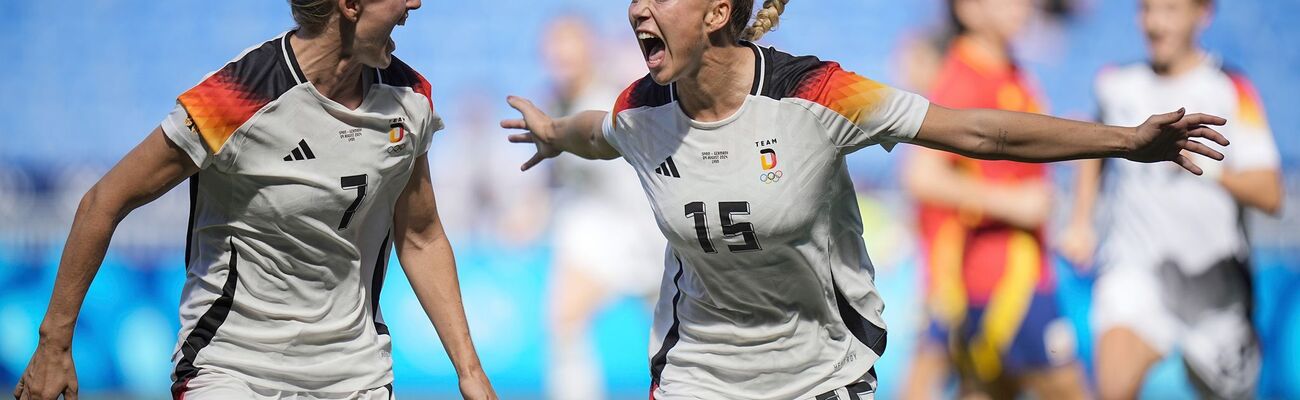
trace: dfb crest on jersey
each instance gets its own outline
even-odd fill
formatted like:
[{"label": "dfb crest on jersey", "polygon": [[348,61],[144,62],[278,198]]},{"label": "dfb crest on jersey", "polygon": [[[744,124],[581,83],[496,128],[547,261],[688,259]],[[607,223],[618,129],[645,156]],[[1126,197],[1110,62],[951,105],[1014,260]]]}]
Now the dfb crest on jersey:
[{"label": "dfb crest on jersey", "polygon": [[406,129],[404,125],[404,118],[398,118],[391,121],[389,136],[390,143],[397,143],[402,141],[406,134]]},{"label": "dfb crest on jersey", "polygon": [[404,118],[398,118],[391,120],[389,135],[389,142],[397,145],[387,147],[386,150],[389,155],[397,155],[407,147],[406,143],[402,143],[407,133],[407,130],[404,124]]},{"label": "dfb crest on jersey", "polygon": [[784,173],[780,170],[776,170],[778,163],[777,155],[774,149],[768,148],[760,149],[760,165],[763,170],[759,178],[761,182],[768,184],[778,182],[782,177]]}]

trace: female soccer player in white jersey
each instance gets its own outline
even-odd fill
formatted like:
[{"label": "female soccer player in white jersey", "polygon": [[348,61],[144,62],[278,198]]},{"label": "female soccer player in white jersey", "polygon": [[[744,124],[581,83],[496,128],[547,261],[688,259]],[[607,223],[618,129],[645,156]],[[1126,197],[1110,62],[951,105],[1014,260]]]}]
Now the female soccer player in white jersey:
[{"label": "female soccer player in white jersey", "polygon": [[1116,127],[996,110],[957,111],[931,105],[926,99],[879,84],[812,57],[795,57],[751,42],[775,25],[786,1],[766,0],[752,27],[746,28],[752,8],[750,0],[633,0],[628,17],[642,47],[650,74],[625,90],[611,113],[591,111],[553,120],[523,98],[508,99],[524,118],[502,121],[502,127],[528,131],[510,136],[510,141],[536,144],[537,153],[523,165],[524,169],[566,151],[588,159],[623,158],[636,169],[668,244],[661,298],[655,316],[651,364],[652,398],[845,399],[872,397],[877,383],[871,367],[886,348],[883,303],[873,286],[873,270],[861,238],[861,221],[843,157],[864,147],[908,142],[980,158],[1050,161],[1089,157],[1124,157],[1141,161],[1174,161],[1195,173],[1201,170],[1179,152],[1184,149],[1218,158],[1222,155],[1188,137],[1224,140],[1208,126],[1225,123],[1218,117],[1177,112],[1154,116],[1137,128]]},{"label": "female soccer player in white jersey", "polygon": [[[1278,214],[1283,198],[1279,156],[1258,96],[1249,80],[1198,45],[1200,33],[1209,23],[1214,5],[1211,0],[1142,0],[1139,20],[1148,42],[1148,61],[1104,70],[1095,85],[1103,123],[1131,124],[1145,113],[1175,104],[1230,117],[1222,132],[1234,142],[1223,165],[1197,178],[1163,166],[1107,161],[1105,202],[1110,216],[1098,225],[1105,227],[1096,262],[1100,269],[1094,292],[1093,322],[1097,333],[1097,370],[1099,394],[1106,399],[1137,398],[1148,370],[1175,349],[1180,349],[1194,388],[1205,398],[1254,398],[1261,366],[1259,342],[1253,325],[1249,243],[1246,236],[1243,209],[1247,207]],[[1066,254],[1078,264],[1092,263],[1095,240],[1092,208],[1098,197],[1103,163],[1090,160],[1082,165],[1074,217],[1064,238]]]},{"label": "female soccer player in white jersey", "polygon": [[431,103],[429,85],[416,71],[392,56],[391,30],[404,22],[409,11],[420,7],[420,0],[290,0],[299,28],[253,47],[181,95],[172,114],[86,194],[78,209],[62,259],[51,303],[40,329],[40,344],[13,394],[20,399],[76,398],[77,385],[70,347],[78,310],[103,257],[117,222],[133,209],[152,200],[188,178],[192,202],[186,246],[187,278],[180,306],[181,328],[174,356],[173,397],[189,399],[229,399],[312,398],[392,399],[391,340],[377,304],[391,248],[395,246],[402,266],[460,376],[460,389],[467,399],[496,398],[476,356],[464,316],[452,252],[437,216],[426,154],[433,134],[443,126]]}]

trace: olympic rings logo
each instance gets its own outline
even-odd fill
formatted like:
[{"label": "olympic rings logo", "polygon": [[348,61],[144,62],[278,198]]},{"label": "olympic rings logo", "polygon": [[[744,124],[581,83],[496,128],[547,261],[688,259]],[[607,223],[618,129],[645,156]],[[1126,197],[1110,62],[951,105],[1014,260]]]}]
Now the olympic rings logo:
[{"label": "olympic rings logo", "polygon": [[770,172],[761,173],[759,178],[761,182],[769,184],[777,182],[783,177],[783,171],[778,170]]}]

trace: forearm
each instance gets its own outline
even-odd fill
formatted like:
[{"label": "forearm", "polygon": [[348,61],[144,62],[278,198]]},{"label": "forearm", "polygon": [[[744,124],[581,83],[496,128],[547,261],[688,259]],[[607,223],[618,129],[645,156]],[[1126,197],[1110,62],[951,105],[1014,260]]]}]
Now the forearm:
[{"label": "forearm", "polygon": [[1281,182],[1279,171],[1271,169],[1238,172],[1226,171],[1220,179],[1222,185],[1240,204],[1257,209],[1272,215],[1280,215],[1284,189]]},{"label": "forearm", "polygon": [[97,273],[107,250],[113,232],[122,213],[113,210],[93,188],[83,198],[75,215],[72,226],[61,257],[51,298],[44,318],[39,328],[40,339],[42,343],[62,348],[69,348],[78,316],[89,287]]},{"label": "forearm", "polygon": [[930,110],[914,143],[981,159],[1001,159],[1025,162],[1050,162],[1087,158],[1124,157],[1136,147],[1133,141],[1135,129],[1069,120],[1036,114],[987,109],[954,110],[932,105]]},{"label": "forearm", "polygon": [[607,114],[606,112],[589,110],[577,113],[573,115],[556,119],[553,121],[555,138],[551,138],[551,143],[561,150],[588,159],[613,159],[620,156],[603,138],[602,125]]},{"label": "forearm", "polygon": [[458,374],[463,377],[475,373],[481,372],[481,366],[471,339],[464,310],[455,262],[451,246],[443,235],[427,241],[411,241],[404,247],[399,249],[399,258],[406,274],[422,307],[432,323]]}]

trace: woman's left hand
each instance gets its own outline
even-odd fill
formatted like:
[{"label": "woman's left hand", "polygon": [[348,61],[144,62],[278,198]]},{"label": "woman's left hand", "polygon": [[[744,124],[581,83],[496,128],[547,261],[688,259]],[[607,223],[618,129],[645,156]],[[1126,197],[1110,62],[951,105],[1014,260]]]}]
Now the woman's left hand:
[{"label": "woman's left hand", "polygon": [[1172,161],[1196,175],[1201,175],[1204,171],[1185,154],[1197,153],[1217,161],[1223,160],[1223,154],[1191,138],[1205,138],[1226,147],[1230,143],[1224,136],[1209,126],[1223,126],[1227,122],[1224,118],[1205,114],[1195,114],[1187,115],[1184,108],[1174,112],[1151,116],[1146,122],[1136,128],[1136,146],[1125,158],[1140,162],[1149,162]]}]

